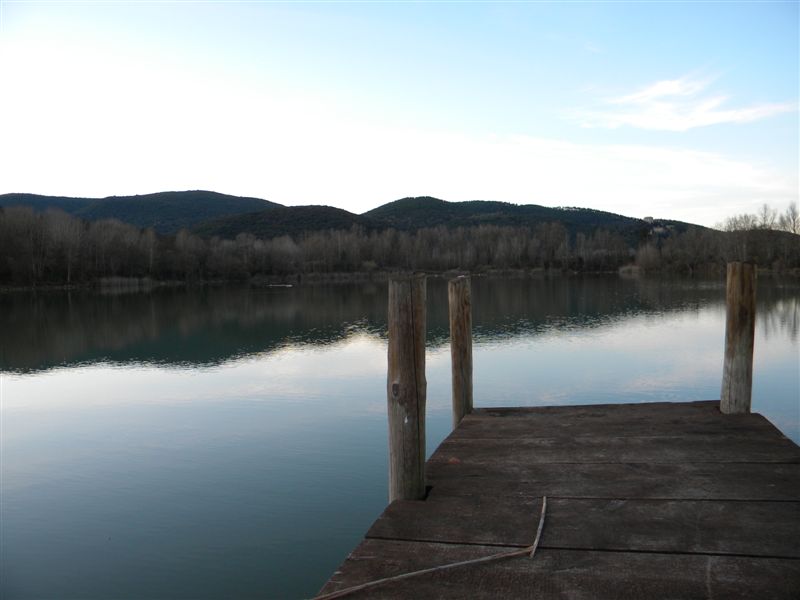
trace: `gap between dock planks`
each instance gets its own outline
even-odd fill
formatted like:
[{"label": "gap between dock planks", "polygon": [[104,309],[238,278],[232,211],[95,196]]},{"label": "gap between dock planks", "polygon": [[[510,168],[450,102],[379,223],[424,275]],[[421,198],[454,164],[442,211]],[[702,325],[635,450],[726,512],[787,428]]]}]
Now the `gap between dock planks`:
[{"label": "gap between dock planks", "polygon": [[320,592],[327,593],[376,579],[519,548],[530,543],[536,526],[530,519],[543,495],[548,497],[548,521],[535,559],[514,558],[504,562],[434,573],[377,588],[352,598],[557,598],[580,597],[602,598],[687,597],[710,598],[800,598],[800,449],[758,414],[721,415],[717,401],[513,409],[479,409],[466,417],[427,462],[427,484],[432,488],[426,501],[394,501],[370,528],[364,539]]}]

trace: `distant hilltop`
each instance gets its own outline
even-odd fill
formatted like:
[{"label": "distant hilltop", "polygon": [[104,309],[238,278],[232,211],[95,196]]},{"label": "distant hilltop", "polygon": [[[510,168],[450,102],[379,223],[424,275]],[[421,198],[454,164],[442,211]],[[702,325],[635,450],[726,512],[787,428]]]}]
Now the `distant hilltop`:
[{"label": "distant hilltop", "polygon": [[89,221],[111,218],[143,228],[152,227],[157,233],[168,234],[175,233],[181,229],[191,229],[200,224],[219,217],[260,211],[282,205],[256,198],[240,197],[205,191],[178,191],[129,196],[113,196],[102,198],[78,198],[18,193],[0,195],[0,206],[26,205],[40,211],[52,208],[60,209],[72,215]]},{"label": "distant hilltop", "polygon": [[674,221],[644,220],[587,208],[554,208],[531,204],[519,205],[495,201],[477,201],[451,202],[431,197],[408,197],[388,203],[359,215],[337,208],[323,205],[287,206],[257,198],[233,196],[209,191],[170,191],[143,195],[96,198],[76,198],[18,193],[0,195],[0,206],[26,205],[40,211],[55,208],[85,220],[114,219],[142,228],[152,228],[160,234],[173,234],[184,228],[203,237],[234,238],[242,232],[264,239],[285,235],[293,236],[310,231],[351,229],[354,225],[368,231],[392,228],[407,231],[439,226],[451,228],[485,225],[530,227],[544,223],[559,222],[573,235],[580,233],[589,234],[598,229],[619,233],[632,244],[655,228],[675,228],[683,232],[690,224]]}]

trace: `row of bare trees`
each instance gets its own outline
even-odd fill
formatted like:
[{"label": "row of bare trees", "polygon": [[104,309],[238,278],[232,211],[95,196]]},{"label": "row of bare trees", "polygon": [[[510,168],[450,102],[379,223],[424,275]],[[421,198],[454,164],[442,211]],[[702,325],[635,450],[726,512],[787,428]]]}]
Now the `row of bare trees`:
[{"label": "row of bare trees", "polygon": [[727,260],[755,260],[759,265],[774,268],[800,268],[800,239],[795,235],[779,234],[761,229],[727,232],[695,228],[663,238],[655,236],[634,250],[620,234],[603,230],[571,236],[561,223],[543,223],[532,228],[483,225],[465,228],[430,227],[411,232],[393,230],[367,231],[361,228],[309,232],[296,237],[282,236],[264,240],[242,232],[234,239],[202,238],[184,230],[173,236],[164,236],[115,220],[83,221],[56,209],[37,212],[28,207],[0,208],[0,283],[23,285],[82,283],[110,277],[149,278],[160,280],[243,280],[256,276],[281,276],[316,273],[367,272],[378,270],[415,269],[428,271],[544,268],[583,271],[611,271],[634,262],[644,269],[689,272],[720,269]]},{"label": "row of bare trees", "polygon": [[800,236],[781,231],[774,231],[757,229],[722,232],[710,229],[691,228],[682,233],[674,234],[666,238],[652,240],[639,246],[636,253],[636,265],[647,271],[670,271],[690,274],[699,272],[710,273],[720,271],[724,263],[730,261],[750,261],[761,267],[780,272],[800,269]]},{"label": "row of bare trees", "polygon": [[776,230],[783,231],[795,234],[800,234],[800,213],[797,202],[791,202],[784,211],[780,212],[767,204],[763,204],[756,214],[745,213],[738,215],[731,216],[722,223],[717,225],[717,229],[728,231]]}]

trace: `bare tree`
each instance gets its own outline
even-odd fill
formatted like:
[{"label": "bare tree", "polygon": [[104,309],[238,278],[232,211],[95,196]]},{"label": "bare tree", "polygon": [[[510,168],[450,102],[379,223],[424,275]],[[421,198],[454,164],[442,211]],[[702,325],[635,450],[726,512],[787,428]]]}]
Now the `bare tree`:
[{"label": "bare tree", "polygon": [[148,275],[152,277],[154,273],[154,268],[158,238],[153,228],[151,227],[142,232],[139,241],[141,248],[141,250],[146,257],[147,263],[147,269]]},{"label": "bare tree", "polygon": [[781,215],[779,219],[779,227],[783,230],[795,234],[800,234],[800,213],[798,210],[798,206],[797,202],[791,202],[786,209]]},{"label": "bare tree", "polygon": [[758,224],[758,228],[763,229],[775,229],[777,218],[777,211],[769,206],[767,203],[763,203],[757,215]]},{"label": "bare tree", "polygon": [[758,220],[757,216],[750,214],[745,213],[733,216],[726,219],[722,227],[723,230],[728,231],[747,231],[755,229],[758,227]]},{"label": "bare tree", "polygon": [[47,209],[44,214],[44,226],[51,240],[53,248],[58,255],[56,258],[57,268],[65,270],[66,283],[71,283],[74,267],[79,255],[84,232],[84,224],[78,219],[59,209]]}]

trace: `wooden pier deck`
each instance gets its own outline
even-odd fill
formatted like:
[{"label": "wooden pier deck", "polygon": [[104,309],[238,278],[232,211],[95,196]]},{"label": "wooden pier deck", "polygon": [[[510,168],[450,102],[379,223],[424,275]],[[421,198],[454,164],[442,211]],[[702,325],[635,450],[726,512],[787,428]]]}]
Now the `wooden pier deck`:
[{"label": "wooden pier deck", "polygon": [[353,598],[510,598],[630,599],[683,598],[732,599],[800,598],[800,449],[759,414],[721,414],[716,401],[538,408],[479,409],[466,416],[426,463],[426,480],[430,492],[425,500],[398,500],[390,504],[320,592],[326,594],[382,578],[529,546],[535,538],[543,495],[548,499],[542,539],[536,554],[444,570],[388,583],[347,596]]}]

